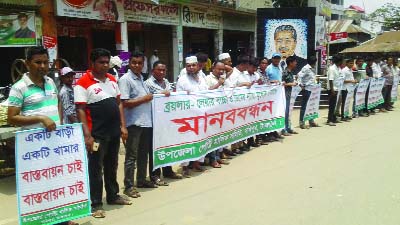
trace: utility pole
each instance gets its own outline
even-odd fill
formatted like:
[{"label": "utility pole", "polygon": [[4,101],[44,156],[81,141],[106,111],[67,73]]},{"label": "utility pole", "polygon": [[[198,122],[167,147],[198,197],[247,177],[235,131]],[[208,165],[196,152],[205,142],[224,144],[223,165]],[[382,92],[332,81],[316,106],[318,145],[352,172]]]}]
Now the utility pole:
[{"label": "utility pole", "polygon": [[[328,16],[328,23],[326,31],[327,33],[327,42],[326,49],[327,59],[325,71],[326,71],[325,74],[327,74],[327,71],[329,67],[329,61],[330,49],[329,51],[330,47],[330,25],[332,14],[332,12],[329,18]],[[331,0],[328,0],[329,4],[331,4]],[[327,22],[323,23],[326,24],[326,23]]]}]

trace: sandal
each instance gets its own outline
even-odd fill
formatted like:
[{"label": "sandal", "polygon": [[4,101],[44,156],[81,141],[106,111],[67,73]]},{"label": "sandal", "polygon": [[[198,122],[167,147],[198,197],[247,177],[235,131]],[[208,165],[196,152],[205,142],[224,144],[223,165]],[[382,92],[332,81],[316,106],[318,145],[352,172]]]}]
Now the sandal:
[{"label": "sandal", "polygon": [[159,188],[157,187],[159,186],[154,183],[150,181],[146,181],[148,180],[144,181],[145,182],[141,184],[137,184],[137,187],[140,188]]},{"label": "sandal", "polygon": [[105,211],[101,209],[94,209],[92,212],[92,217],[97,218],[105,218]]},{"label": "sandal", "polygon": [[211,163],[211,166],[214,168],[222,168],[222,167],[217,161],[213,161],[215,162]]},{"label": "sandal", "polygon": [[132,202],[129,201],[122,198],[123,197],[118,197],[117,199],[111,202],[108,202],[109,205],[132,205]]},{"label": "sandal", "polygon": [[165,177],[165,178],[174,179],[181,179],[184,177],[182,175],[175,173],[170,174],[172,175],[166,176]]},{"label": "sandal", "polygon": [[164,181],[159,178],[155,179],[153,182],[158,186],[169,186],[169,184],[168,183]]},{"label": "sandal", "polygon": [[223,159],[216,161],[220,164],[224,165],[228,165],[231,163],[225,160],[221,160]]},{"label": "sandal", "polygon": [[125,190],[123,193],[129,197],[134,198],[138,198],[142,196],[135,190],[133,189],[129,190]]}]

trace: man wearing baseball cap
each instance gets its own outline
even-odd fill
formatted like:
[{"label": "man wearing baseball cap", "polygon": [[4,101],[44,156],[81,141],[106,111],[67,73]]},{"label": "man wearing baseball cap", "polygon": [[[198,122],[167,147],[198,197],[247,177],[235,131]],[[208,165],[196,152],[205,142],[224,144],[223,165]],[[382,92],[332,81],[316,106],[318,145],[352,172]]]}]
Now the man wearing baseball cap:
[{"label": "man wearing baseball cap", "polygon": [[60,78],[62,85],[59,95],[61,103],[63,115],[63,124],[70,124],[78,122],[76,112],[74,101],[74,92],[72,86],[74,79],[74,77],[76,73],[69,67],[64,67],[63,69],[62,67],[60,74]]}]

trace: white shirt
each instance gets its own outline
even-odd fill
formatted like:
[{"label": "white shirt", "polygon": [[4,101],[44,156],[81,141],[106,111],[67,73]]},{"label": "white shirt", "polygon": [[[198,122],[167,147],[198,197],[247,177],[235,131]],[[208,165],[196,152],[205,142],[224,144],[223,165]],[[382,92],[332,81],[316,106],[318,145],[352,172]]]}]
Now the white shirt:
[{"label": "white shirt", "polygon": [[[329,82],[330,81],[333,81],[333,85],[334,91],[338,91],[340,89],[341,85],[340,83],[339,85],[338,79],[340,79],[340,71],[338,67],[334,64],[330,66],[327,73]],[[330,89],[330,87],[328,84],[328,89]]]},{"label": "white shirt", "polygon": [[150,67],[151,71],[153,68],[153,64],[158,61],[159,61],[159,57],[155,55],[152,55],[150,59]]},{"label": "white shirt", "polygon": [[148,61],[146,56],[144,56],[144,61],[143,65],[142,72],[143,73],[147,74],[148,72]]},{"label": "white shirt", "polygon": [[[214,86],[218,83],[219,80],[214,74],[210,73],[210,74],[206,76],[206,82],[209,88],[213,87]],[[228,79],[225,79],[224,83],[218,87],[218,89],[227,88],[229,88],[233,86]],[[226,77],[225,73],[224,75],[221,75]]]},{"label": "white shirt", "polygon": [[316,82],[316,76],[314,68],[313,68],[308,64],[304,66],[298,74],[298,81],[299,85],[303,86],[307,86],[314,85]]},{"label": "white shirt", "polygon": [[176,85],[176,90],[179,91],[186,91],[193,92],[197,91],[208,90],[208,86],[206,82],[205,77],[198,73],[197,76],[198,76],[198,80],[195,79],[192,75],[184,74],[181,76],[179,78]]},{"label": "white shirt", "polygon": [[[354,80],[354,78],[353,74],[352,69],[348,68],[349,67],[344,67],[341,71],[341,76],[344,77],[345,82],[346,81],[350,81]],[[353,83],[344,83],[342,90],[346,90],[350,87],[354,85]]]},{"label": "white shirt", "polygon": [[236,87],[238,85],[238,81],[239,77],[243,75],[246,72],[244,71],[242,72],[240,71],[235,67],[234,66],[232,74],[226,79],[229,83],[231,88]]},{"label": "white shirt", "polygon": [[380,65],[374,62],[372,65],[373,75],[374,78],[380,78],[382,75],[382,73]]},{"label": "white shirt", "polygon": [[250,75],[246,70],[245,72],[239,75],[238,77],[236,86],[239,86],[240,84],[247,83],[252,83],[252,84],[256,82],[260,79],[260,73],[259,75],[256,71],[253,75]]}]

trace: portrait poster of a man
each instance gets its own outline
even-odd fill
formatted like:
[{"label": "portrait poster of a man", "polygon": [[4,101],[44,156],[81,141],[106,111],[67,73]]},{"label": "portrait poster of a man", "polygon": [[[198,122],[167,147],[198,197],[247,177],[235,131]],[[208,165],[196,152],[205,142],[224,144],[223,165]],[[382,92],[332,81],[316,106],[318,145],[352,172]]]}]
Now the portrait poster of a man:
[{"label": "portrait poster of a man", "polygon": [[278,52],[282,55],[282,60],[280,64],[282,69],[286,68],[285,59],[290,56],[295,56],[298,64],[295,73],[299,72],[303,66],[307,64],[307,43],[308,27],[308,23],[307,19],[265,19],[265,46],[264,55],[269,58],[271,58],[273,53]]}]

